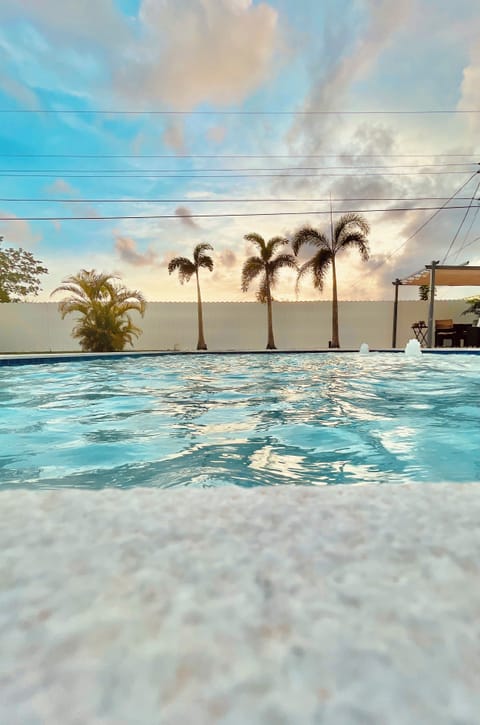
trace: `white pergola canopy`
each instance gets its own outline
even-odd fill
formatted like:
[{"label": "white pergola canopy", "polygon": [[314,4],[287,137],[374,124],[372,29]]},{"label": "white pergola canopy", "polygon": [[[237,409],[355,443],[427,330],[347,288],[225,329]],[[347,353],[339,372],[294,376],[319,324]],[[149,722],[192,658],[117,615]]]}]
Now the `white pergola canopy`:
[{"label": "white pergola canopy", "polygon": [[392,346],[396,347],[398,301],[398,286],[422,286],[427,285],[429,289],[429,307],[427,341],[428,347],[432,347],[434,327],[434,314],[435,296],[434,291],[436,286],[480,286],[480,266],[456,265],[441,265],[433,260],[431,264],[425,265],[425,269],[415,273],[403,279],[397,279],[393,282],[395,289]]},{"label": "white pergola canopy", "polygon": [[[480,266],[471,266],[435,265],[435,284],[438,286],[480,286]],[[432,265],[426,265],[425,269],[399,281],[400,285],[416,285],[414,286],[430,285]]]}]

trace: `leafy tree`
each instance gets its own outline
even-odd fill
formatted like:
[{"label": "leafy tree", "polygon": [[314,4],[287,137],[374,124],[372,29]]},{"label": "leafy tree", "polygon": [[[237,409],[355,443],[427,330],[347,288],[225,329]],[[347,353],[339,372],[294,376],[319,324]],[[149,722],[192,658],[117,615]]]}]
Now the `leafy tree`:
[{"label": "leafy tree", "polygon": [[[48,273],[48,269],[44,267],[42,262],[34,258],[32,254],[20,248],[17,249],[9,247],[7,248],[0,248],[0,303],[11,302],[19,302],[25,299],[29,295],[37,295],[41,288],[39,276]],[[0,244],[4,238],[0,236]]]},{"label": "leafy tree", "polygon": [[338,301],[336,263],[337,254],[351,248],[357,248],[364,262],[369,259],[369,247],[367,237],[370,230],[369,224],[362,215],[355,213],[349,213],[342,216],[335,224],[331,221],[330,238],[322,232],[309,226],[302,227],[294,236],[292,247],[296,256],[304,243],[313,246],[316,250],[313,256],[301,266],[298,275],[297,286],[303,276],[309,273],[312,275],[314,287],[322,291],[326,275],[330,265],[332,269],[333,288],[332,293],[332,335],[331,348],[340,348],[338,321]]},{"label": "leafy tree", "polygon": [[140,291],[131,291],[117,281],[116,276],[83,269],[78,274],[67,277],[60,286],[53,291],[52,295],[60,291],[71,293],[57,304],[63,320],[67,314],[78,312],[79,316],[72,332],[72,336],[80,341],[82,350],[93,352],[122,351],[126,344],[133,345],[133,339],[141,334],[141,329],[134,325],[129,314],[129,310],[136,310],[143,317],[147,303]]},{"label": "leafy tree", "polygon": [[250,256],[244,263],[242,270],[242,276],[241,287],[244,292],[248,290],[251,283],[260,275],[260,285],[257,294],[257,299],[261,302],[267,301],[267,324],[268,332],[266,349],[276,349],[274,340],[272,310],[272,296],[271,292],[278,280],[279,271],[284,267],[297,269],[296,262],[292,254],[285,253],[274,256],[275,251],[289,243],[286,238],[278,236],[271,239],[267,243],[259,234],[252,233],[245,235],[244,239],[254,244],[259,249],[259,256]]},{"label": "leafy tree", "polygon": [[461,314],[465,315],[469,314],[473,314],[480,317],[480,296],[476,295],[478,296],[474,296],[464,299],[470,306]]},{"label": "leafy tree", "polygon": [[207,346],[205,341],[203,323],[203,314],[199,278],[199,269],[203,267],[212,271],[214,264],[212,258],[208,255],[204,253],[208,250],[213,250],[213,247],[207,243],[202,243],[195,246],[193,253],[193,261],[185,257],[177,257],[171,260],[168,266],[169,275],[177,269],[179,275],[180,283],[188,282],[194,273],[196,278],[197,292],[198,339],[197,346],[197,350],[206,350]]},{"label": "leafy tree", "polygon": [[[429,284],[419,285],[419,299],[422,301],[429,301],[430,286]],[[437,291],[435,287],[434,290],[434,295],[436,296]]]}]

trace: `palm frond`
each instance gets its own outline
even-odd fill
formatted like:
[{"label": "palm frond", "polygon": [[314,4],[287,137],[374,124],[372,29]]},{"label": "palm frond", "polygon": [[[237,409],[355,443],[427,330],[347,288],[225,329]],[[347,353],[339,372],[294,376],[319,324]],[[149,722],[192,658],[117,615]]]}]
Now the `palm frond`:
[{"label": "palm frond", "polygon": [[261,272],[265,270],[265,266],[263,261],[259,257],[251,256],[244,262],[242,270],[241,289],[245,292],[247,291],[250,284]]},{"label": "palm frond", "polygon": [[260,252],[262,252],[265,250],[266,246],[264,238],[260,235],[256,233],[250,233],[243,236],[245,240],[252,243],[256,245]]},{"label": "palm frond", "polygon": [[340,218],[335,224],[333,233],[335,245],[337,248],[343,245],[341,241],[343,237],[349,234],[360,231],[364,235],[368,235],[370,231],[370,225],[364,216],[358,213],[353,212],[342,215]]},{"label": "palm frond", "polygon": [[295,233],[292,242],[292,248],[296,257],[300,249],[304,245],[309,245],[320,248],[329,248],[330,244],[328,239],[324,233],[309,226],[304,226]]},{"label": "palm frond", "polygon": [[196,266],[192,261],[185,257],[176,257],[169,262],[168,267],[168,271],[171,275],[174,271],[178,270],[179,278],[181,284],[189,280],[196,270]]},{"label": "palm frond", "polygon": [[269,257],[271,257],[277,248],[284,246],[288,244],[288,239],[281,236],[277,236],[270,239],[266,245],[266,249],[267,249],[269,253]]},{"label": "palm frond", "polygon": [[116,276],[81,269],[81,272],[65,279],[63,285],[56,289],[69,292],[70,296],[60,301],[58,307],[63,319],[68,314],[76,312],[81,316],[76,320],[71,336],[79,340],[82,350],[100,352],[122,350],[127,343],[132,344],[134,334],[138,336],[142,331],[133,324],[128,312],[135,311],[143,316],[146,305],[145,297],[137,290],[129,290],[123,285],[118,283]]},{"label": "palm frond", "polygon": [[300,267],[297,277],[296,290],[298,294],[300,281],[307,273],[311,273],[313,284],[315,288],[321,291],[323,288],[326,274],[332,260],[332,254],[330,249],[319,249],[319,251]]},{"label": "palm frond", "polygon": [[197,261],[197,265],[200,269],[200,267],[209,269],[209,271],[213,271],[214,263],[212,258],[208,255],[203,254],[198,257]]},{"label": "palm frond", "polygon": [[261,280],[256,296],[257,301],[263,304],[267,302],[268,293],[267,295],[267,281],[266,274],[264,273]]},{"label": "palm frond", "polygon": [[353,247],[357,248],[361,256],[363,261],[368,261],[370,252],[367,238],[363,234],[362,232],[351,232],[353,233],[343,235],[340,240],[340,243],[337,249],[343,249]]},{"label": "palm frond", "polygon": [[270,268],[271,272],[275,272],[280,269],[285,267],[293,269],[297,269],[297,263],[295,258],[292,254],[286,253],[284,254],[280,254],[270,262]]},{"label": "palm frond", "polygon": [[201,266],[198,261],[205,251],[213,251],[212,245],[208,243],[201,243],[196,245],[193,252],[193,258],[194,262],[197,266]]}]

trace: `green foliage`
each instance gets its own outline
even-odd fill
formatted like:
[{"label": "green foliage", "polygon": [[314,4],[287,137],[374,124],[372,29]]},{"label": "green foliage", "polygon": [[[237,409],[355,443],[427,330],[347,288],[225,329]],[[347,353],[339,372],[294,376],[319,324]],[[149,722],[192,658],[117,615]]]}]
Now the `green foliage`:
[{"label": "green foliage", "polygon": [[292,247],[296,257],[303,245],[311,245],[314,249],[314,255],[299,268],[297,280],[297,292],[301,279],[306,275],[310,275],[315,288],[321,291],[323,288],[328,269],[332,268],[333,293],[332,298],[332,334],[331,347],[339,349],[337,280],[336,275],[336,258],[339,252],[354,248],[359,252],[363,261],[367,261],[369,257],[369,245],[367,237],[370,230],[367,220],[361,215],[357,213],[345,213],[336,223],[331,225],[331,238],[320,231],[308,226],[303,227],[293,236]]},{"label": "green foliage", "polygon": [[314,287],[322,291],[327,271],[339,252],[355,247],[359,252],[363,261],[367,261],[369,257],[369,247],[367,237],[370,230],[369,224],[362,215],[355,213],[346,213],[335,223],[333,230],[333,238],[329,239],[324,233],[309,226],[302,227],[294,236],[292,246],[295,255],[298,255],[299,251],[304,244],[314,247],[314,255],[299,268],[298,283],[305,274],[311,274]]},{"label": "green foliage", "polygon": [[[420,285],[419,288],[419,299],[423,301],[428,301],[429,299],[430,285],[428,284],[424,284],[426,285]],[[436,296],[437,292],[436,288],[434,288],[434,296]]]},{"label": "green foliage", "polygon": [[[34,258],[32,254],[20,248],[0,248],[0,303],[15,302],[23,301],[27,296],[32,295],[36,296],[41,288],[39,276],[48,273],[48,269],[44,267],[42,262]],[[0,237],[0,244],[4,238]]]},{"label": "green foliage", "polygon": [[268,297],[278,280],[278,274],[283,267],[297,269],[296,262],[292,254],[284,253],[278,254],[275,258],[274,253],[280,248],[289,243],[287,239],[282,237],[274,237],[267,242],[258,234],[253,233],[245,235],[245,240],[254,244],[258,249],[260,255],[248,257],[244,264],[242,270],[242,274],[241,287],[242,291],[247,291],[251,283],[260,275],[260,282],[258,291],[256,295],[258,301],[264,303],[268,301]]},{"label": "green foliage", "polygon": [[476,295],[478,296],[474,296],[464,299],[470,306],[461,314],[465,315],[468,314],[472,314],[476,315],[480,318],[480,295]]},{"label": "green foliage", "polygon": [[197,291],[198,338],[197,350],[206,350],[207,346],[205,340],[203,325],[203,316],[199,277],[199,268],[206,268],[212,272],[214,264],[212,259],[206,252],[214,249],[209,243],[201,243],[195,246],[193,253],[193,261],[185,257],[177,257],[171,260],[168,266],[169,275],[177,269],[181,285],[182,284],[189,281],[192,275],[196,274]]},{"label": "green foliage", "polygon": [[185,257],[176,257],[169,262],[168,269],[169,275],[178,270],[180,282],[182,284],[189,281],[192,275],[198,272],[199,268],[203,267],[209,269],[209,271],[213,271],[213,261],[211,257],[204,253],[208,250],[213,250],[213,247],[207,243],[200,243],[194,248],[193,257],[193,261]]},{"label": "green foliage", "polygon": [[71,295],[58,302],[58,307],[63,319],[67,314],[78,313],[78,317],[71,335],[79,341],[83,351],[96,352],[122,351],[127,343],[133,345],[133,339],[141,334],[141,329],[134,325],[129,314],[129,310],[136,310],[143,317],[147,303],[140,291],[132,291],[117,282],[115,276],[96,272],[95,270],[82,270],[77,274],[66,278],[61,285],[53,291],[52,295],[60,291],[67,292]]}]

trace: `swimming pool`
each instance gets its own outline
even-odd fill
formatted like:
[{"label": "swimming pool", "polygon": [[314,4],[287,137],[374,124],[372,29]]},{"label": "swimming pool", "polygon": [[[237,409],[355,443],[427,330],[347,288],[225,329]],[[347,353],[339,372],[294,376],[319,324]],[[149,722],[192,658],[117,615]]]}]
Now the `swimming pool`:
[{"label": "swimming pool", "polygon": [[463,355],[426,355],[412,360],[401,354],[280,354],[209,355],[144,357],[67,362],[14,367],[0,367],[0,478],[2,487],[54,488],[67,486],[89,488],[145,486],[166,487],[240,485],[387,483],[434,481],[480,481],[480,357]]}]

